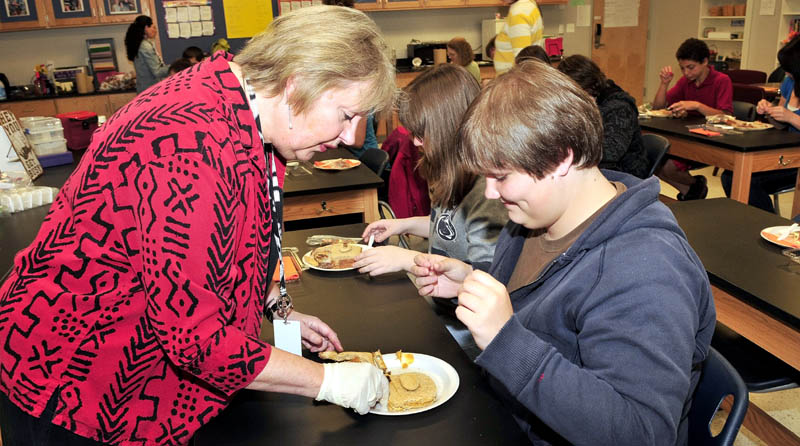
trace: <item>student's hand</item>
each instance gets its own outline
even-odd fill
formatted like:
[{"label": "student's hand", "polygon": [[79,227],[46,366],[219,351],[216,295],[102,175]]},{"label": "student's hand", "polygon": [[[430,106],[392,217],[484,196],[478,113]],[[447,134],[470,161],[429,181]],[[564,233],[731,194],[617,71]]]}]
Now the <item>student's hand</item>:
[{"label": "student's hand", "polygon": [[670,85],[669,84],[673,79],[674,78],[674,74],[671,66],[666,66],[661,69],[661,70],[659,74],[659,77],[662,84]]},{"label": "student's hand", "polygon": [[[314,316],[304,314],[297,311],[292,311],[286,319],[300,322],[301,332],[301,340],[303,345],[312,352],[318,352],[330,350],[343,351],[343,348],[337,334],[325,323],[318,318]],[[282,323],[276,315],[275,323]]]},{"label": "student's hand", "polygon": [[772,106],[772,104],[768,101],[764,99],[763,99],[758,102],[756,109],[757,113],[763,115],[768,113],[768,111]]},{"label": "student's hand", "polygon": [[414,264],[414,258],[419,252],[409,250],[394,246],[383,246],[365,250],[355,258],[354,267],[358,268],[360,273],[369,273],[370,277],[394,272],[404,271],[410,271]]},{"label": "student's hand", "polygon": [[506,287],[487,273],[479,270],[475,270],[465,278],[458,295],[458,306],[455,313],[459,320],[464,323],[471,333],[478,347],[483,351],[494,338],[511,317],[513,313],[513,308]]},{"label": "student's hand", "polygon": [[458,260],[439,255],[431,254],[418,254],[414,259],[415,266],[411,267],[411,273],[416,276],[416,284],[420,295],[425,296],[442,297],[447,298],[456,296],[463,281],[472,270],[471,266]]},{"label": "student's hand", "polygon": [[781,122],[789,122],[794,118],[795,114],[787,109],[786,107],[780,106],[772,106],[768,108],[766,114],[776,121]]},{"label": "student's hand", "polygon": [[669,105],[668,109],[673,112],[673,115],[677,117],[685,117],[689,111],[698,109],[700,105],[697,101],[680,101]]},{"label": "student's hand", "polygon": [[404,219],[382,219],[369,224],[362,233],[362,239],[366,241],[369,239],[370,235],[375,235],[375,242],[382,242],[384,241],[393,235],[398,235],[406,232]]}]

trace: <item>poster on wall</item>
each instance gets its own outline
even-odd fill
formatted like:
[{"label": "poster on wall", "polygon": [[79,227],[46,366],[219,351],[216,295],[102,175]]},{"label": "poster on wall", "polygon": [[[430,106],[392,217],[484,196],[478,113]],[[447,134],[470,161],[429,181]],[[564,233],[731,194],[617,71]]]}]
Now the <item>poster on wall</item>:
[{"label": "poster on wall", "polygon": [[30,9],[28,5],[28,0],[4,0],[4,4],[7,17],[25,17],[30,16]]},{"label": "poster on wall", "polygon": [[109,4],[108,13],[112,15],[129,14],[137,14],[139,13],[137,5],[135,0],[108,0]]},{"label": "poster on wall", "polygon": [[60,0],[61,13],[70,13],[83,12],[85,11],[84,4],[84,0]]},{"label": "poster on wall", "polygon": [[185,0],[181,1],[164,1],[165,13],[165,20],[167,23],[167,37],[171,39],[184,38],[189,38],[214,35],[214,27],[213,16],[210,1],[204,0]]}]

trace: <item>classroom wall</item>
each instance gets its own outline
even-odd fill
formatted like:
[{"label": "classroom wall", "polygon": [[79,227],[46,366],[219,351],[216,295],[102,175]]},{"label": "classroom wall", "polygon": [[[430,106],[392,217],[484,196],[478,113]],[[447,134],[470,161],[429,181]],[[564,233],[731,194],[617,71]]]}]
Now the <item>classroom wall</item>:
[{"label": "classroom wall", "polygon": [[0,35],[2,42],[0,46],[0,71],[6,74],[11,85],[24,85],[29,84],[36,65],[53,61],[56,67],[87,65],[86,39],[113,38],[115,46],[119,71],[125,72],[132,71],[133,67],[125,55],[124,38],[128,24],[115,25],[75,28],[57,28],[53,29],[11,32],[5,32]]},{"label": "classroom wall", "polygon": [[747,42],[749,44],[746,63],[742,68],[764,71],[769,75],[777,66],[777,57],[778,43],[784,36],[779,39],[778,34],[782,1],[776,1],[775,14],[770,16],[763,16],[759,14],[761,2],[764,0],[749,0],[749,6],[750,10],[747,13],[750,24],[750,35]]},{"label": "classroom wall", "polygon": [[699,23],[699,5],[697,0],[655,0],[650,2],[647,51],[647,58],[645,72],[645,89],[644,102],[651,102],[659,86],[659,73],[662,67],[670,65],[678,77],[680,70],[674,55],[677,49],[683,41],[690,37],[696,37]]}]

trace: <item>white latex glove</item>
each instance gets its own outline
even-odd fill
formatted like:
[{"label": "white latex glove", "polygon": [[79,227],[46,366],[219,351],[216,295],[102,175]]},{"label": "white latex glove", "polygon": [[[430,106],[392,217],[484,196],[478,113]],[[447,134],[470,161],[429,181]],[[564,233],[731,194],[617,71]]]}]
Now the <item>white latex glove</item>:
[{"label": "white latex glove", "polygon": [[342,363],[324,363],[324,378],[318,394],[316,400],[320,401],[324,400],[348,408],[352,408],[361,415],[365,414],[380,401],[385,403],[388,399],[389,391],[388,380],[378,368],[370,364],[364,363],[344,362]]}]

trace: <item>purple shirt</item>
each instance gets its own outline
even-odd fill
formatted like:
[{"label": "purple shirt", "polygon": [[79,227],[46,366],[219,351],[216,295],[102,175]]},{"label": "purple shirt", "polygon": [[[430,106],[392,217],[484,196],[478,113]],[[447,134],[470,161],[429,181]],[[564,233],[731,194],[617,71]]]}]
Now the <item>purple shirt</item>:
[{"label": "purple shirt", "polygon": [[667,93],[666,100],[668,106],[676,102],[687,100],[688,101],[696,101],[713,108],[733,114],[732,97],[732,83],[729,77],[722,73],[716,71],[713,67],[709,67],[709,72],[706,78],[699,87],[693,82],[688,81],[686,77],[682,76],[675,85]]}]

